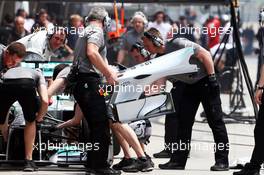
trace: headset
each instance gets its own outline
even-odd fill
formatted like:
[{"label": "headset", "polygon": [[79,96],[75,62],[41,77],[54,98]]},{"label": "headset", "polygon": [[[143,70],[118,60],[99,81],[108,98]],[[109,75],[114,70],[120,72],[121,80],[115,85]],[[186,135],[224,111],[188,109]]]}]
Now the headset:
[{"label": "headset", "polygon": [[137,49],[144,58],[149,58],[151,54],[150,53],[150,52],[145,49],[138,41],[137,43],[133,44],[131,50],[132,52],[133,49]]},{"label": "headset", "polygon": [[108,14],[104,17],[103,22],[103,26],[105,31],[107,32],[111,31],[111,24],[112,20],[109,16]]},{"label": "headset", "polygon": [[164,41],[160,38],[153,35],[146,31],[146,33],[145,31],[143,35],[152,41],[152,42],[156,47],[160,47],[160,46],[164,45]]},{"label": "headset", "polygon": [[[109,17],[108,12],[107,14],[103,19],[102,24],[103,22],[103,28],[105,32],[107,32],[111,31],[111,25],[112,19]],[[84,21],[85,27],[89,25],[89,16],[86,16]]]}]

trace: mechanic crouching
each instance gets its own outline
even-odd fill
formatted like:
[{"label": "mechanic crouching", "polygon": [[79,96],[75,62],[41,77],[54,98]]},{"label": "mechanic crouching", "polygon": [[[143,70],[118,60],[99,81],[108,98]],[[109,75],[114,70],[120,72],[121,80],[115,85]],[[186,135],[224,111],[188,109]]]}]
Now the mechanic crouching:
[{"label": "mechanic crouching", "polygon": [[[14,102],[18,101],[22,108],[26,124],[24,131],[25,155],[25,164],[24,171],[35,171],[38,169],[34,163],[32,159],[33,147],[35,139],[36,131],[36,121],[38,122],[42,121],[47,111],[48,105],[48,95],[45,80],[43,75],[39,72],[29,68],[15,67],[13,68],[9,68],[6,72],[2,74],[2,81],[0,84],[0,119],[1,129],[5,134],[8,125],[2,125],[7,121],[6,117],[10,108]],[[41,100],[40,107],[39,104],[39,99],[37,96],[36,89]],[[17,151],[16,149],[12,151]]]}]

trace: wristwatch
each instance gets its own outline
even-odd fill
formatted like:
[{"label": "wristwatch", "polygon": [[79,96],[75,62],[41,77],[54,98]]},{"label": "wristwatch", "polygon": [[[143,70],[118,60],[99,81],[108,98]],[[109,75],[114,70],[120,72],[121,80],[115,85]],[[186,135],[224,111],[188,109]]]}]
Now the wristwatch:
[{"label": "wristwatch", "polygon": [[261,86],[257,84],[256,87],[258,90],[264,90],[264,86]]},{"label": "wristwatch", "polygon": [[214,73],[209,75],[208,76],[209,81],[214,82],[212,81],[216,81],[216,75]]}]

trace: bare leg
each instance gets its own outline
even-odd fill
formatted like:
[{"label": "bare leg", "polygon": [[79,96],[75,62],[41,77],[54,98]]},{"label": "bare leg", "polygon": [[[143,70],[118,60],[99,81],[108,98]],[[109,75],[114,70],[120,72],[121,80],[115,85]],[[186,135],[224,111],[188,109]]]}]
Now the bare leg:
[{"label": "bare leg", "polygon": [[143,151],[136,135],[132,128],[130,127],[126,124],[117,123],[113,123],[112,125],[112,129],[116,132],[117,130],[128,143],[133,149],[137,155],[137,157],[145,157],[144,151]]},{"label": "bare leg", "polygon": [[142,149],[145,153],[145,147],[144,143],[140,143]]},{"label": "bare leg", "polygon": [[132,157],[130,150],[129,145],[122,135],[116,130],[117,131],[113,130],[122,149],[124,154],[124,157],[128,159]]},{"label": "bare leg", "polygon": [[8,134],[8,125],[6,124],[2,124],[4,125],[0,125],[1,132],[3,136],[5,142],[7,142]]},{"label": "bare leg", "polygon": [[33,147],[35,139],[36,133],[36,125],[35,121],[30,123],[28,122],[27,122],[24,130],[24,134],[25,150],[25,158],[28,160],[32,160]]},{"label": "bare leg", "polygon": [[0,125],[0,129],[3,136],[5,142],[9,141],[7,140],[8,138],[8,133],[9,135],[8,131],[9,127],[8,123],[9,117],[9,112],[6,116],[6,118],[5,123]]},{"label": "bare leg", "polygon": [[80,125],[80,123],[83,117],[83,114],[78,104],[77,104],[75,109],[75,113],[73,118],[67,121],[57,125],[57,128],[62,128],[69,127],[73,126]]}]

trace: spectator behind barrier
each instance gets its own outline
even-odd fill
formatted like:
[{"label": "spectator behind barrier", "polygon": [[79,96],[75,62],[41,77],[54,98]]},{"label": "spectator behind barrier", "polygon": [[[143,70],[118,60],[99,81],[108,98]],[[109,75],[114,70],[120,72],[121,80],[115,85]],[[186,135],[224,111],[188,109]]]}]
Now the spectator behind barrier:
[{"label": "spectator behind barrier", "polygon": [[12,27],[12,31],[8,38],[8,44],[12,42],[20,39],[24,37],[30,33],[24,28],[25,20],[23,17],[19,16],[17,16],[16,18],[15,16],[14,24],[15,24],[13,28]]}]

